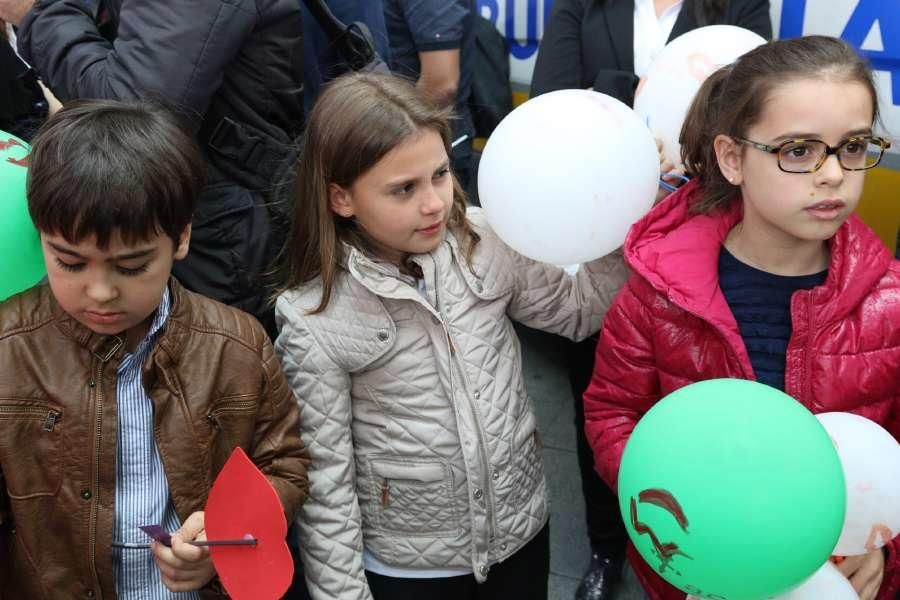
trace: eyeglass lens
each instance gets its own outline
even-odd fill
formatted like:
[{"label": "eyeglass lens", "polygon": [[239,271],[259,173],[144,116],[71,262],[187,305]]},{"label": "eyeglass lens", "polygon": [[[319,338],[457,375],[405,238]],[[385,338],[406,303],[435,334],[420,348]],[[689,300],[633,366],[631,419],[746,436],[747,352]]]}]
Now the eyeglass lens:
[{"label": "eyeglass lens", "polygon": [[[820,162],[824,162],[827,147],[824,142],[816,141],[802,141],[786,143],[777,154],[782,169],[791,172],[808,172],[816,170]],[[841,165],[846,169],[866,169],[875,166],[879,161],[883,152],[882,145],[872,140],[860,139],[845,142],[838,150],[838,158]]]}]

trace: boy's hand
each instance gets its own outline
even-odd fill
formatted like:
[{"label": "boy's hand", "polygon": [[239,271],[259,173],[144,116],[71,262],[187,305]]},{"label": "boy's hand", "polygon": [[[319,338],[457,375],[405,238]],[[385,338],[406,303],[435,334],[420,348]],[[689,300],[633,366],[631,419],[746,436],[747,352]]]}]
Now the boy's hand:
[{"label": "boy's hand", "polygon": [[0,0],[0,20],[18,26],[25,15],[34,5],[34,0]]},{"label": "boy's hand", "polygon": [[875,600],[884,576],[884,555],[879,548],[865,555],[847,557],[837,567],[842,574],[847,577],[853,587],[859,595],[861,600]]},{"label": "boy's hand", "polygon": [[172,534],[172,544],[171,548],[154,541],[152,545],[152,550],[164,584],[172,592],[194,591],[201,588],[212,579],[215,574],[208,547],[197,547],[186,542],[206,539],[204,528],[204,512],[200,511],[192,514],[178,531]]}]

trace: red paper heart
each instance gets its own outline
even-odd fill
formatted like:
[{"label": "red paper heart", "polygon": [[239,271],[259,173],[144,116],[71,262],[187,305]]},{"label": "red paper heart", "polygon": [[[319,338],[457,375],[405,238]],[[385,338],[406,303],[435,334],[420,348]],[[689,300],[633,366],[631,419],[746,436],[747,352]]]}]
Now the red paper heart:
[{"label": "red paper heart", "polygon": [[285,541],[287,526],[282,505],[273,486],[250,460],[241,448],[237,447],[224,465],[211,489],[205,509],[205,529],[208,540],[242,539],[248,536],[257,539],[257,546],[218,546],[210,548],[212,560],[223,586],[234,600],[275,600],[282,597],[290,585],[293,575],[293,560]]}]

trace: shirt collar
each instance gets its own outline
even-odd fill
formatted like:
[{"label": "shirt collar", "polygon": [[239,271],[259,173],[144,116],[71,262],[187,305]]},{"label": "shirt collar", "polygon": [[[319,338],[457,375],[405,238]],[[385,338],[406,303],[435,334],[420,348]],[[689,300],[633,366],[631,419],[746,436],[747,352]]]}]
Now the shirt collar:
[{"label": "shirt collar", "polygon": [[172,303],[171,294],[167,285],[163,293],[162,298],[147,332],[136,348],[135,354],[141,351],[147,346],[151,345],[156,339],[165,325],[170,313]]},{"label": "shirt collar", "polygon": [[655,18],[662,20],[674,13],[679,13],[684,1],[677,2],[668,8],[657,18],[654,0],[634,0],[636,11],[649,11],[645,14],[651,15]]}]

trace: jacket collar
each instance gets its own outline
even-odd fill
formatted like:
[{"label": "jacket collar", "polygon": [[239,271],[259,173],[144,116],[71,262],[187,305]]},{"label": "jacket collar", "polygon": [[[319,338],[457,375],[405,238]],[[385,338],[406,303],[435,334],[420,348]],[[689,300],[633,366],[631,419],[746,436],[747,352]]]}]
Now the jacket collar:
[{"label": "jacket collar", "polygon": [[416,288],[403,279],[397,266],[373,259],[357,248],[344,243],[343,261],[342,265],[354,279],[371,292],[380,297],[410,300],[423,304],[428,310],[435,312],[436,299],[434,286],[437,256],[440,252],[446,252],[446,241],[448,237],[432,252],[411,257],[412,261],[419,265],[425,278],[430,304],[425,302]]},{"label": "jacket collar", "polygon": [[[606,0],[602,5],[607,28],[607,33],[614,51],[618,69],[627,72],[634,72],[634,21],[635,5],[634,0]],[[684,1],[667,42],[671,42],[675,38],[698,27],[698,21],[695,15],[690,2]]]},{"label": "jacket collar", "polygon": [[[718,285],[718,261],[720,249],[728,233],[741,218],[742,211],[738,202],[731,210],[711,215],[692,215],[689,211],[690,201],[700,189],[696,180],[687,184],[655,207],[631,228],[625,241],[625,258],[631,268],[671,301],[692,313],[722,325],[729,325],[735,322]],[[832,322],[842,319],[860,303],[888,270],[892,259],[886,247],[860,219],[853,214],[838,230],[830,241],[831,262],[825,283],[813,290],[818,322]]]},{"label": "jacket collar", "polygon": [[688,0],[684,0],[672,30],[667,41],[667,43],[673,40],[683,34],[691,31],[701,26],[699,20],[694,13],[694,3]]}]

